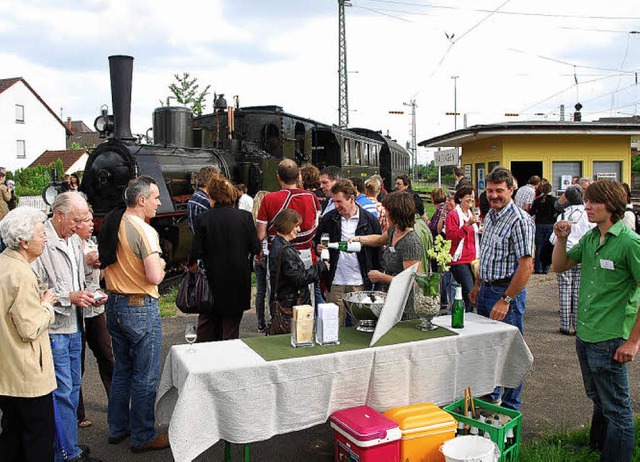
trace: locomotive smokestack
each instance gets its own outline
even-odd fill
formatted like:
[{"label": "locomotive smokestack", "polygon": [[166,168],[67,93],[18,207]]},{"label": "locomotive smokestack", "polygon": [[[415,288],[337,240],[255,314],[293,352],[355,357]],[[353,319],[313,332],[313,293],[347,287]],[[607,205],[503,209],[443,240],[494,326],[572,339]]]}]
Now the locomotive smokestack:
[{"label": "locomotive smokestack", "polygon": [[130,121],[133,61],[133,57],[120,55],[109,56],[110,73],[115,132],[115,136],[122,140],[135,140],[131,133]]}]

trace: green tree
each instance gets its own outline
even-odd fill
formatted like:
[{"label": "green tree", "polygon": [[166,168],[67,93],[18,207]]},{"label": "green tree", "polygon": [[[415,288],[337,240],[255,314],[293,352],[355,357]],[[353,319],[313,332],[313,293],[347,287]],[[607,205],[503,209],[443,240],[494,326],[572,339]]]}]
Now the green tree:
[{"label": "green tree", "polygon": [[19,169],[13,172],[8,172],[7,176],[15,181],[16,185],[16,196],[40,196],[44,190],[51,182],[51,175],[52,167],[55,168],[59,175],[62,175],[64,171],[62,160],[59,158],[49,166],[41,165]]},{"label": "green tree", "polygon": [[196,116],[201,116],[206,106],[205,99],[209,92],[210,85],[207,85],[203,91],[199,91],[199,85],[196,78],[190,78],[190,73],[183,73],[182,77],[176,74],[174,76],[177,82],[169,85],[169,89],[175,97],[177,102],[184,105],[185,107],[189,107]]}]

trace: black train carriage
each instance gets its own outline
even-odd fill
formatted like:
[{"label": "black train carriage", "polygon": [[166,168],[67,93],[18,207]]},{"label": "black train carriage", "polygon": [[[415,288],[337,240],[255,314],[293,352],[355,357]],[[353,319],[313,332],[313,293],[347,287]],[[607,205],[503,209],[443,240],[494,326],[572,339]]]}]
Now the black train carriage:
[{"label": "black train carriage", "polygon": [[[261,150],[279,159],[287,158],[295,160],[300,165],[311,162],[313,145],[312,132],[317,127],[326,127],[322,123],[285,112],[282,107],[274,105],[268,106],[253,106],[238,108],[226,107],[226,101],[219,97],[215,104],[218,108],[214,113],[201,116],[194,120],[194,125],[202,132],[203,146],[220,147],[229,147],[230,143],[240,143],[248,149]],[[232,133],[234,139],[229,141]]]},{"label": "black train carriage", "polygon": [[379,162],[380,174],[384,181],[384,185],[387,191],[394,190],[394,180],[399,175],[408,175],[409,171],[411,154],[404,148],[394,140],[384,135],[379,131],[375,131],[364,128],[352,128],[350,130],[365,137],[379,141],[382,143],[379,155]]},{"label": "black train carriage", "polygon": [[341,129],[335,126],[319,126],[314,129],[313,136],[313,148],[312,163],[321,169],[329,165],[340,166],[344,178],[360,176],[365,179],[380,172],[379,166],[382,143],[369,137],[363,136],[350,130]]}]

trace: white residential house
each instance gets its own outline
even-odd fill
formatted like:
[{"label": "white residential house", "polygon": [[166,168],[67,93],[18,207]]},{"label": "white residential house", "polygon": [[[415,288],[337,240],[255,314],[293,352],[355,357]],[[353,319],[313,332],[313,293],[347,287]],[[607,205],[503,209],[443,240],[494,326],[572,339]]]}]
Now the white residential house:
[{"label": "white residential house", "polygon": [[46,150],[64,150],[66,146],[66,139],[71,132],[56,114],[22,77],[6,79],[0,79],[0,165],[10,170],[27,167]]}]

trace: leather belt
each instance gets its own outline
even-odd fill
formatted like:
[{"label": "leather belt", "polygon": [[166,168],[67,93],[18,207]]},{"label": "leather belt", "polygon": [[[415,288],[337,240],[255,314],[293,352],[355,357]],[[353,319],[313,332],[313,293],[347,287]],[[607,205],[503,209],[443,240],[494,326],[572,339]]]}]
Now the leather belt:
[{"label": "leather belt", "polygon": [[146,305],[146,297],[150,297],[145,294],[123,294],[111,292],[109,294],[110,297],[125,298],[129,306],[136,306],[140,307]]},{"label": "leather belt", "polygon": [[496,286],[507,287],[510,283],[512,279],[512,277],[507,277],[509,278],[504,278],[492,281],[483,281],[483,285],[484,284],[488,286]]}]

